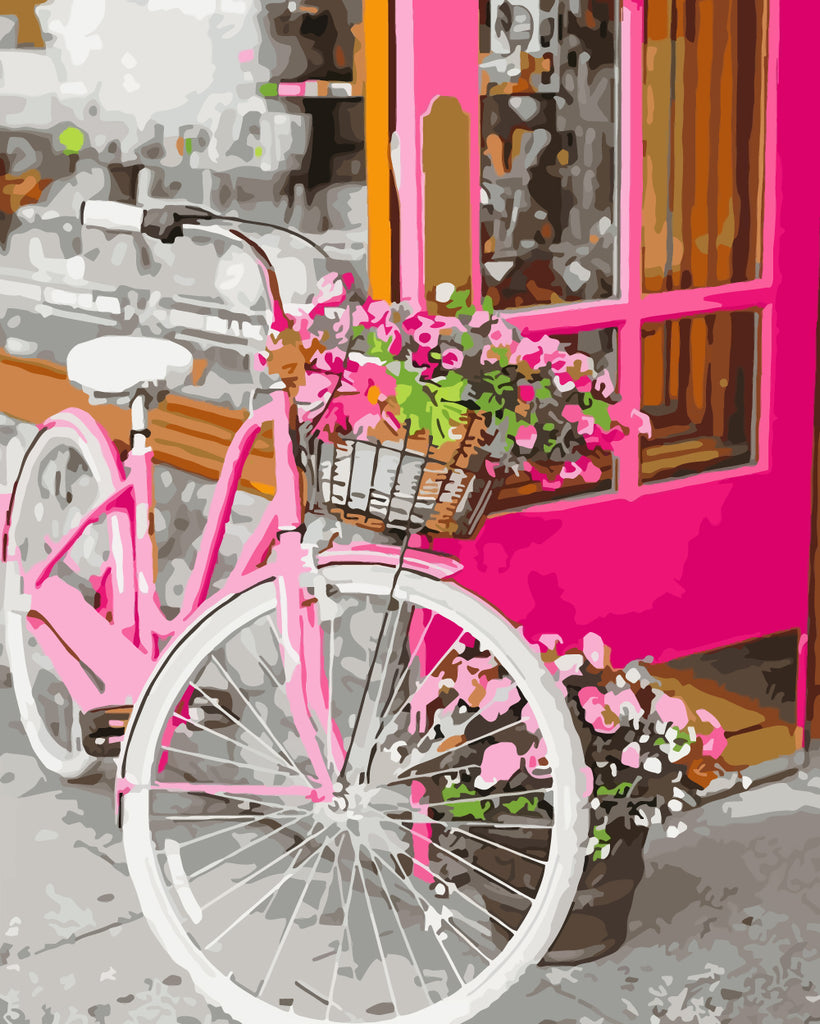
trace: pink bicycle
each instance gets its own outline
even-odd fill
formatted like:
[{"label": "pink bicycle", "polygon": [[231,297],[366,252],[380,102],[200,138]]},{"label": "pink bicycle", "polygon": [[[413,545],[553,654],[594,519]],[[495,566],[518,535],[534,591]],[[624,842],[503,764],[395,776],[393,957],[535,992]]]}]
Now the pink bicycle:
[{"label": "pink bicycle", "polygon": [[[128,403],[132,418],[131,447],[123,462],[101,427],[79,410],[65,410],[45,423],[25,457],[10,502],[5,532],[7,634],[13,681],[25,730],[43,765],[69,779],[92,772],[101,754],[120,754],[117,793],[128,865],[147,920],[160,941],[206,996],[242,1022],[401,1020],[423,1024],[464,1022],[499,996],[549,948],[569,910],[580,875],[588,832],[583,755],[561,688],[517,630],[493,608],[449,579],[460,568],[453,559],[401,545],[334,546],[321,552],[305,543],[298,451],[289,427],[290,398],[276,379],[230,444],[179,614],[166,619],[157,600],[152,532],[152,452],[147,442],[146,405],[185,380],[191,354],[170,340],[104,337],[75,347],[68,360],[69,377],[96,400]],[[226,582],[209,595],[214,568],[245,458],[260,430],[273,428],[277,489]],[[144,225],[137,209],[87,203],[85,222],[140,231]],[[481,659],[481,678],[450,680],[442,668],[468,653]],[[214,231],[216,226],[194,216],[173,224],[176,231]],[[219,229],[242,241],[235,227]]]}]

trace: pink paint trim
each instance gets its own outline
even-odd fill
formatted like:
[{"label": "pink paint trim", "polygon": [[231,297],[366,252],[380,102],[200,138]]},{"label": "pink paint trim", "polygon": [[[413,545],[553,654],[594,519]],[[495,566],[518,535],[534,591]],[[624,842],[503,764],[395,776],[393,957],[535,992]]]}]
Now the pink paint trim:
[{"label": "pink paint trim", "polygon": [[197,557],[184,594],[180,617],[187,620],[206,598],[230,513],[246,459],[262,427],[277,416],[281,416],[281,409],[270,403],[258,409],[245,421],[231,440],[219,478],[216,485]]},{"label": "pink paint trim", "polygon": [[399,171],[397,185],[400,204],[400,285],[402,297],[419,302],[423,295],[422,254],[420,240],[424,237],[420,197],[420,131],[414,98],[416,90],[416,56],[418,52],[415,28],[416,4],[399,2],[395,7],[396,64],[396,134],[398,142],[398,165]]},{"label": "pink paint trim", "polygon": [[[394,546],[377,545],[344,546],[340,545],[318,554],[317,565],[323,567],[335,564],[363,564],[396,566],[399,562],[399,549]],[[412,549],[407,549],[402,563],[405,570],[421,572],[437,579],[443,579],[456,575],[462,566],[456,558],[436,554],[430,551],[414,553]]]},{"label": "pink paint trim", "polygon": [[808,663],[809,637],[806,632],[801,632],[798,644],[798,657],[796,695],[796,725],[798,730],[803,730],[803,739],[804,745],[808,738],[805,733],[808,709]]}]

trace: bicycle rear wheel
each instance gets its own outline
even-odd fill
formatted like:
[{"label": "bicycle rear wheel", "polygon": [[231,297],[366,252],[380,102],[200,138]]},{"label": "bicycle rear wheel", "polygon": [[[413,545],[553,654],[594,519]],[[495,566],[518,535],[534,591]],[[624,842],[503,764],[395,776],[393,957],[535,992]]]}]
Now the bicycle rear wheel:
[{"label": "bicycle rear wheel", "polygon": [[[95,770],[100,760],[84,750],[79,710],[31,627],[49,628],[28,618],[29,599],[23,581],[25,573],[47,556],[86,514],[115,490],[118,472],[99,439],[71,420],[71,413],[63,413],[61,419],[40,432],[26,454],[14,488],[9,516],[4,604],[7,646],[14,690],[24,729],[36,756],[46,768],[67,779],[77,779]],[[123,556],[112,551],[107,521],[88,528],[53,571],[77,589],[103,615],[100,586]]]},{"label": "bicycle rear wheel", "polygon": [[[563,695],[535,652],[495,610],[455,585],[389,566],[324,567],[306,590],[321,627],[325,679],[307,679],[310,731],[336,784],[332,796],[323,792],[289,696],[276,623],[276,581],[244,591],[199,621],[163,662],[132,719],[124,761],[124,837],[127,860],[146,918],[160,941],[206,996],[242,1022],[395,1020],[457,1024],[498,998],[548,947],[566,917],[580,874],[588,827],[582,753]],[[208,693],[211,717],[187,713],[193,697]],[[309,670],[312,651],[299,652]]]}]

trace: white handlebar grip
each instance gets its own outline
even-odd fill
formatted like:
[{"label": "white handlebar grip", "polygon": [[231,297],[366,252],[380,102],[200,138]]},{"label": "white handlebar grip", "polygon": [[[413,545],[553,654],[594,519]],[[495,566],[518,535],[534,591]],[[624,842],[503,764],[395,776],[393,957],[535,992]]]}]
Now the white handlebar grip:
[{"label": "white handlebar grip", "polygon": [[144,207],[115,201],[97,200],[88,200],[81,205],[80,214],[81,225],[113,232],[141,233],[144,213]]}]

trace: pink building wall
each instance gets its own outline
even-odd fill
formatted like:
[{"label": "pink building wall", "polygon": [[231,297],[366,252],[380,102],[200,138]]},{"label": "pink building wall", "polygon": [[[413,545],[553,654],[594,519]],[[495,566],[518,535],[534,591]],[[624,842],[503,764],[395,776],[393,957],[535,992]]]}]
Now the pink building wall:
[{"label": "pink building wall", "polygon": [[[806,8],[802,0],[771,0],[763,277],[750,283],[648,296],[640,295],[642,167],[642,0],[625,0],[622,18],[622,102],[621,293],[619,299],[548,307],[523,317],[556,332],[596,326],[618,326],[619,392],[635,406],[640,405],[640,322],[713,312],[719,309],[762,309],[759,383],[758,458],[754,465],[639,486],[637,436],[620,461],[617,492],[549,503],[489,518],[476,541],[435,543],[464,562],[461,582],[485,596],[533,636],[556,632],[569,644],[594,629],[612,646],[615,664],[648,655],[660,660],[787,630],[800,631],[803,654],[799,688],[804,688],[812,505],[813,422],[820,221],[820,188],[815,180],[819,145],[807,115],[818,94],[817,64],[806,56]],[[477,6],[474,0],[415,0],[397,7],[402,229],[401,267],[403,295],[423,296],[423,208],[419,160],[421,120],[436,95],[456,95],[473,122],[472,172],[474,191],[474,282],[478,282],[478,137]]]}]

